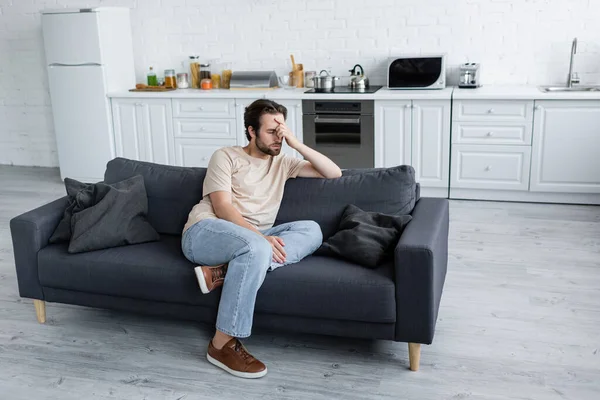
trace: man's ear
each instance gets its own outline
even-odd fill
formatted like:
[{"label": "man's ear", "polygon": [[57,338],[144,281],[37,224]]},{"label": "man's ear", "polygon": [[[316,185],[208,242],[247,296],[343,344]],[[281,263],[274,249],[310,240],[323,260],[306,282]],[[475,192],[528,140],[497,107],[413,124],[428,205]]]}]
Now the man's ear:
[{"label": "man's ear", "polygon": [[247,129],[251,137],[251,138],[255,138],[256,137],[256,133],[253,127],[251,126],[250,125]]}]

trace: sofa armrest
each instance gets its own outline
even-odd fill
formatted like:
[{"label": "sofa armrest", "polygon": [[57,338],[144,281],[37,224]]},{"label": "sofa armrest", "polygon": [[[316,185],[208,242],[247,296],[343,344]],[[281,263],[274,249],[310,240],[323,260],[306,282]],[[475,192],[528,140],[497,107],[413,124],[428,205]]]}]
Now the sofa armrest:
[{"label": "sofa armrest", "polygon": [[68,204],[68,196],[61,198],[13,218],[10,222],[10,227],[13,245],[17,277],[20,296],[30,298],[44,300],[43,291],[39,282],[37,252],[47,245],[50,238],[61,219]]},{"label": "sofa armrest", "polygon": [[439,306],[446,275],[448,256],[449,210],[449,203],[447,199],[423,197],[417,202],[412,214],[413,218],[403,231],[395,250],[395,269],[396,303],[397,314],[395,340],[405,342],[432,344]]}]

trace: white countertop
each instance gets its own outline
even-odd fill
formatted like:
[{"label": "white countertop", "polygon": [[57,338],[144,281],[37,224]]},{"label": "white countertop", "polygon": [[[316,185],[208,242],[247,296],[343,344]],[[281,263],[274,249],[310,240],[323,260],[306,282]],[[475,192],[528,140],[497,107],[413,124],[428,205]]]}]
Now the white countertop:
[{"label": "white countertop", "polygon": [[474,89],[465,89],[454,87],[452,98],[456,100],[467,100],[471,99],[478,100],[547,100],[600,100],[600,92],[551,92],[547,93],[540,90],[538,86],[499,86],[492,85],[488,86],[484,86]]},{"label": "white countertop", "polygon": [[132,92],[126,91],[109,93],[107,97],[130,98],[257,98],[282,99],[315,99],[372,100],[397,100],[420,99],[451,99],[453,87],[449,87],[441,90],[390,90],[383,87],[374,93],[304,93],[311,88],[292,89],[292,90],[279,88],[270,90],[258,89],[229,90],[225,89],[202,90],[200,89],[178,89],[173,91],[163,92]]},{"label": "white countertop", "polygon": [[557,92],[547,93],[543,92],[536,86],[505,86],[486,85],[475,89],[463,89],[456,87],[449,87],[439,90],[391,90],[384,87],[373,93],[336,94],[326,93],[304,93],[310,89],[306,88],[289,90],[279,88],[270,90],[239,90],[215,89],[211,90],[191,89],[181,89],[165,92],[136,92],[122,91],[109,93],[107,97],[124,98],[250,98],[289,99],[293,100],[304,99],[321,99],[328,100],[332,99],[355,100],[401,100],[420,99],[443,100],[447,99],[464,100],[503,100],[600,100],[600,92]]}]

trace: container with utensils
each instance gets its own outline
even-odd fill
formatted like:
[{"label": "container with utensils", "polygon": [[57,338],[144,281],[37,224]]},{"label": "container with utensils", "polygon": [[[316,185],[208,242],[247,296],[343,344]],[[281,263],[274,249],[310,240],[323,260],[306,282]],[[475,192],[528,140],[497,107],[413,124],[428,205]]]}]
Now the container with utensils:
[{"label": "container with utensils", "polygon": [[292,64],[292,70],[289,74],[290,80],[294,82],[295,82],[295,86],[299,88],[303,88],[304,86],[304,73],[303,64],[296,64],[295,60],[293,55],[290,55],[291,60]]}]

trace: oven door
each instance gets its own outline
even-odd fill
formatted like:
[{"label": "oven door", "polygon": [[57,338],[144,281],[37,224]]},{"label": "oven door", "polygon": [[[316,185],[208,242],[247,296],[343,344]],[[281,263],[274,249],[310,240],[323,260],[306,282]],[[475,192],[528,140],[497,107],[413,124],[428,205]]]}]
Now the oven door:
[{"label": "oven door", "polygon": [[303,116],[304,132],[304,143],[308,146],[327,156],[342,169],[353,168],[374,168],[374,119],[372,115],[345,114],[312,114]]}]

